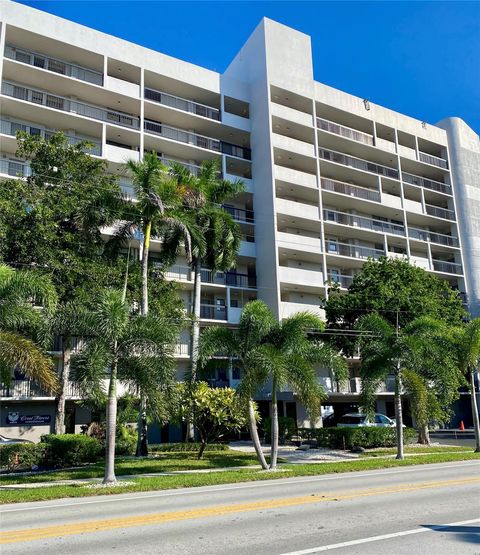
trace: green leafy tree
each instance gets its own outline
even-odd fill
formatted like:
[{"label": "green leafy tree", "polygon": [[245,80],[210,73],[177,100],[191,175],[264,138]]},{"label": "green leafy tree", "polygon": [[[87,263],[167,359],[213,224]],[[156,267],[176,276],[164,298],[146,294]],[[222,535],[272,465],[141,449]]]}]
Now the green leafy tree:
[{"label": "green leafy tree", "polygon": [[475,386],[475,373],[478,374],[480,363],[480,318],[476,318],[461,328],[456,329],[457,339],[456,353],[458,366],[463,375],[468,379],[471,397],[472,411],[472,415],[476,441],[475,452],[480,452],[480,425]]},{"label": "green leafy tree", "polygon": [[210,388],[206,382],[198,381],[190,385],[183,383],[178,384],[178,403],[174,420],[181,423],[193,414],[193,421],[201,443],[197,458],[201,459],[208,444],[219,441],[230,433],[240,431],[247,423],[247,411],[245,405],[241,403],[239,397],[235,394],[235,390],[231,388]]},{"label": "green leafy tree", "polygon": [[17,367],[29,378],[36,382],[47,391],[56,391],[58,386],[57,378],[51,360],[44,352],[31,338],[39,338],[43,325],[42,321],[54,308],[57,300],[57,296],[54,288],[48,277],[33,271],[21,271],[13,269],[4,264],[0,264],[0,376],[2,383],[10,383],[12,376],[12,370]]},{"label": "green leafy tree", "polygon": [[105,483],[112,483],[116,482],[114,465],[115,459],[115,445],[117,418],[117,380],[128,383],[138,390],[155,393],[159,388],[167,387],[173,383],[175,372],[173,350],[177,340],[176,328],[171,321],[153,314],[134,316],[119,290],[105,290],[92,310],[95,334],[75,360],[75,376],[89,395],[93,397],[102,390],[104,378],[108,379],[107,397]]},{"label": "green leafy tree", "polygon": [[379,313],[395,327],[398,318],[398,326],[402,328],[417,317],[425,316],[444,321],[450,325],[459,325],[466,315],[458,291],[453,290],[447,282],[403,260],[384,257],[377,261],[368,260],[354,277],[346,295],[342,293],[334,287],[330,290],[329,297],[325,304],[327,327],[347,332],[345,335],[338,334],[332,335],[332,341],[343,350],[346,355],[353,356],[355,348],[355,341],[348,332],[352,331],[360,317],[369,313]]},{"label": "green leafy tree", "polygon": [[248,417],[250,433],[260,463],[263,469],[268,468],[259,440],[254,408],[253,398],[260,387],[272,381],[272,453],[270,468],[275,469],[278,449],[278,425],[277,396],[279,388],[289,385],[307,407],[313,419],[320,414],[320,403],[324,393],[316,375],[315,365],[324,365],[335,369],[338,380],[344,379],[346,368],[344,361],[329,347],[313,339],[309,339],[308,335],[322,329],[322,324],[317,317],[308,313],[299,313],[279,324],[266,304],[261,301],[252,301],[246,305],[242,311],[238,328],[232,329],[218,326],[205,329],[202,334],[200,349],[200,360],[202,367],[216,355],[226,355],[234,358],[243,371],[243,378],[237,389],[241,399],[247,404],[249,411]]}]

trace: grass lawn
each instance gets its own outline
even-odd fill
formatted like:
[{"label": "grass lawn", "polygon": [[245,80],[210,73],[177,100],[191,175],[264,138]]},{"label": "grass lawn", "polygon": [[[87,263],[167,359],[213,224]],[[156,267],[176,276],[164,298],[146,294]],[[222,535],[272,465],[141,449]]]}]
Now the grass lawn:
[{"label": "grass lawn", "polygon": [[[202,460],[198,460],[196,452],[179,452],[157,453],[147,458],[137,459],[133,457],[116,457],[115,471],[118,476],[136,474],[143,474],[175,471],[219,468],[230,467],[249,466],[259,464],[256,455],[230,450],[228,451],[205,452]],[[7,484],[45,482],[49,481],[103,477],[104,471],[104,461],[81,468],[60,470],[33,475],[19,476],[12,475],[0,477],[0,485]]]},{"label": "grass lawn", "polygon": [[401,466],[409,466],[423,464],[459,461],[464,460],[480,460],[480,455],[471,452],[445,453],[435,453],[419,457],[410,457],[404,460],[367,458],[354,461],[314,464],[282,464],[280,472],[268,472],[254,469],[234,470],[216,473],[188,474],[154,477],[136,478],[133,484],[111,488],[87,488],[84,484],[76,485],[64,485],[26,489],[0,490],[1,504],[46,500],[69,497],[82,497],[123,493],[153,491],[189,487],[194,487],[242,482],[267,480],[300,476],[308,476],[358,471],[363,471]]},{"label": "grass lawn", "polygon": [[[424,454],[460,452],[472,452],[472,447],[462,446],[430,446],[416,447],[404,446],[404,454]],[[370,450],[362,453],[361,457],[379,457],[391,455],[396,455],[396,448],[381,448],[383,449]]]}]

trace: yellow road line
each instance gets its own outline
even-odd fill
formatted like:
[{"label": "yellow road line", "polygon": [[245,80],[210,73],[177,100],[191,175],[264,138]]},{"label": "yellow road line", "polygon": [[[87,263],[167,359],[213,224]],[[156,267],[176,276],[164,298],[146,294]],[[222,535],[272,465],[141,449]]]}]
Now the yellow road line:
[{"label": "yellow road line", "polygon": [[228,505],[224,505],[172,512],[157,513],[111,519],[99,520],[29,529],[15,530],[3,532],[0,540],[0,544],[6,544],[31,541],[55,537],[60,537],[85,533],[92,533],[122,528],[157,524],[216,516],[222,516],[230,514],[311,504],[330,501],[344,500],[393,493],[399,493],[480,482],[480,478],[475,477],[445,481],[431,482],[386,488],[373,488],[366,490],[358,490],[337,495],[332,494],[324,495],[313,494],[308,496],[294,497]]}]

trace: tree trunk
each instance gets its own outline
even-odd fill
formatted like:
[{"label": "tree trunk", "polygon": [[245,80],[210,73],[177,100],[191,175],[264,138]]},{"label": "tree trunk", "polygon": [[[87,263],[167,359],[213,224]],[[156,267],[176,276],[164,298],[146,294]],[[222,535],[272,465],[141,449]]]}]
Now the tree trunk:
[{"label": "tree trunk", "polygon": [[[198,354],[200,334],[201,299],[201,268],[202,262],[200,258],[196,258],[193,263],[194,276],[193,305],[193,312],[194,318],[192,327],[191,346],[191,382],[195,383],[197,379],[198,361]],[[194,441],[195,432],[192,420],[191,415],[188,415],[186,437],[186,441]]]},{"label": "tree trunk", "polygon": [[272,390],[272,403],[271,426],[271,453],[270,470],[276,470],[277,466],[278,447],[279,437],[278,407],[277,400],[277,383],[275,379],[273,379]]},{"label": "tree trunk", "polygon": [[198,459],[202,459],[204,451],[205,451],[207,444],[206,442],[202,442],[200,446],[200,448],[197,457]]},{"label": "tree trunk", "polygon": [[106,447],[104,484],[111,484],[116,483],[115,468],[115,453],[116,431],[117,407],[116,385],[117,367],[116,358],[112,364],[109,385],[107,406],[106,425]]},{"label": "tree trunk", "polygon": [[71,336],[68,335],[63,337],[62,346],[62,368],[60,376],[60,392],[56,399],[56,403],[55,426],[54,430],[55,434],[65,434],[65,409],[67,388],[70,374],[71,354],[71,349],[72,343]]},{"label": "tree trunk", "polygon": [[399,365],[398,363],[395,373],[395,407],[396,429],[397,452],[396,459],[404,460],[403,435],[403,415],[402,408],[401,389],[402,387],[400,369]]},{"label": "tree trunk", "polygon": [[148,456],[148,436],[147,413],[146,411],[147,407],[146,398],[142,392],[140,395],[140,406],[137,426],[138,430],[137,440],[136,457],[141,457]]},{"label": "tree trunk", "polygon": [[257,457],[261,466],[263,470],[268,470],[268,466],[264,455],[261,446],[258,434],[257,423],[256,423],[254,407],[253,400],[249,400],[249,410],[248,414],[249,428],[251,438],[253,442]]},{"label": "tree trunk", "polygon": [[473,369],[470,374],[470,384],[471,396],[472,414],[475,436],[475,452],[480,452],[480,421],[479,416],[476,396],[474,374]]},{"label": "tree trunk", "polygon": [[428,424],[420,424],[418,430],[418,443],[421,444],[426,445],[430,445],[430,438],[429,433]]},{"label": "tree trunk", "polygon": [[145,226],[144,233],[143,247],[142,258],[142,290],[141,307],[141,311],[142,315],[148,315],[148,267],[149,251],[151,228],[151,221],[148,221]]},{"label": "tree trunk", "polygon": [[[141,313],[143,316],[147,316],[149,311],[148,292],[148,266],[150,239],[152,222],[148,221],[145,226],[144,234],[142,260],[142,288],[141,309]],[[142,391],[140,391],[140,406],[138,418],[137,433],[137,442],[136,457],[148,455],[147,427],[146,412],[146,399]]]}]

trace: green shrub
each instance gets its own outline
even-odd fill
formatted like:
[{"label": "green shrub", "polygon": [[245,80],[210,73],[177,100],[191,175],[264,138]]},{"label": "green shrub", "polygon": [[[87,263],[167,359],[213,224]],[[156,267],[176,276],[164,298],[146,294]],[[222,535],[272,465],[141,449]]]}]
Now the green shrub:
[{"label": "green shrub", "polygon": [[39,467],[43,466],[46,447],[44,443],[35,444],[31,443],[19,443],[0,446],[0,466],[2,470],[13,471],[27,471],[32,469],[32,467]]},{"label": "green shrub", "polygon": [[73,466],[85,463],[96,462],[102,454],[102,447],[99,441],[95,438],[77,434],[69,434],[59,435],[49,434],[41,437],[42,441],[46,443],[45,461],[48,466],[58,468]]},{"label": "green shrub", "polygon": [[[157,452],[198,452],[200,447],[200,443],[162,443],[160,444],[153,444],[149,445],[149,448],[152,453]],[[230,447],[226,444],[207,444],[205,450],[206,452],[219,451],[228,451]]]},{"label": "green shrub", "polygon": [[137,432],[131,428],[120,424],[117,428],[116,441],[116,446],[115,451],[116,455],[131,455],[135,454],[137,442]]},{"label": "green shrub", "polygon": [[[297,428],[295,419],[290,417],[278,417],[279,431],[279,443],[283,444],[297,434]],[[267,417],[264,421],[265,438],[265,442],[268,443],[271,441],[271,418]]]},{"label": "green shrub", "polygon": [[[339,427],[337,428],[300,429],[299,434],[302,440],[317,440],[319,446],[334,449],[351,449],[354,447],[370,448],[385,447],[394,447],[396,444],[396,431],[394,427],[383,428],[381,427],[361,427],[355,428]],[[404,444],[415,443],[417,433],[413,428],[404,428]]]}]

